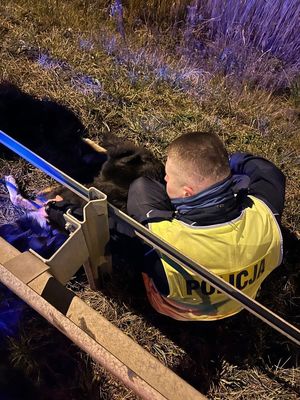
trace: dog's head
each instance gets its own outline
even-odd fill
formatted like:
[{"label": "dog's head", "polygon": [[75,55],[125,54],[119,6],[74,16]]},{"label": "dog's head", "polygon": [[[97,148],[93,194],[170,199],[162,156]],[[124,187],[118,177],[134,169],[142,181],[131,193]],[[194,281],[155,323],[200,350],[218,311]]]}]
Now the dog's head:
[{"label": "dog's head", "polygon": [[157,159],[154,156],[151,152],[145,149],[136,147],[136,146],[129,144],[125,144],[113,148],[108,151],[108,160],[105,162],[101,171],[101,180],[114,182],[117,185],[123,187],[128,187],[133,181],[139,177],[144,176],[161,181],[164,175],[164,168],[161,162]]},{"label": "dog's head", "polygon": [[106,194],[110,202],[121,210],[126,211],[126,205],[129,187],[134,180],[142,176],[157,180],[162,182],[164,177],[164,166],[151,152],[145,149],[136,147],[136,146],[127,142],[121,145],[119,144],[109,147],[108,148],[108,159],[103,165],[100,175],[94,180],[94,186],[98,188]]}]

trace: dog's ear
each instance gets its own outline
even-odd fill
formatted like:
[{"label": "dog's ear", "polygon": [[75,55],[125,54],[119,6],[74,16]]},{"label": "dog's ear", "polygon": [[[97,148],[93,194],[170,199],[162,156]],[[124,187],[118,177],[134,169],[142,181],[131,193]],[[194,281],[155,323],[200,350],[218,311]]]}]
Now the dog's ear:
[{"label": "dog's ear", "polygon": [[126,165],[132,165],[137,164],[141,162],[141,157],[139,153],[135,152],[134,154],[130,154],[123,157],[118,160],[118,164],[125,166]]}]

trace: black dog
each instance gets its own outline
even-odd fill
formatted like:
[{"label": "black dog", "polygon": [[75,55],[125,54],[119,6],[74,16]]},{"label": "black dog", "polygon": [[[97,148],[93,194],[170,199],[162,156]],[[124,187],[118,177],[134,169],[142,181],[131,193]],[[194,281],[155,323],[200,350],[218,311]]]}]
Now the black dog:
[{"label": "black dog", "polygon": [[[163,182],[164,168],[162,163],[154,157],[150,151],[127,142],[120,144],[118,138],[106,136],[104,142],[105,149],[96,149],[85,141],[84,137],[87,133],[79,119],[69,109],[50,100],[39,100],[21,91],[14,85],[5,82],[0,85],[0,129],[11,136],[72,177],[82,183],[98,188],[108,196],[108,201],[125,212],[129,185],[138,177],[143,176]],[[65,239],[65,233],[48,224],[41,206],[47,199],[52,199],[59,195],[69,204],[83,205],[83,201],[69,190],[60,186],[42,192],[35,203],[23,198],[18,189],[13,177],[6,177],[6,184],[9,190],[11,201],[16,205],[26,210],[27,216],[13,223],[0,226],[0,234],[21,251],[32,248],[42,255],[47,258],[58,248]],[[15,156],[2,146],[0,150],[3,156]]]},{"label": "black dog", "polygon": [[[99,172],[103,163],[106,159],[105,155],[96,151],[83,140],[86,130],[81,122],[74,113],[62,105],[50,100],[40,100],[30,95],[23,92],[14,85],[8,82],[2,82],[0,85],[0,129],[75,179],[83,183],[90,183]],[[13,157],[12,153],[2,146],[0,148],[0,156],[5,157]]]},{"label": "black dog", "polygon": [[[0,129],[11,136],[78,181],[96,187],[105,193],[112,204],[125,211],[129,186],[137,177],[144,176],[163,182],[164,168],[162,163],[154,157],[150,151],[127,142],[120,144],[118,138],[110,136],[104,137],[104,143],[107,153],[96,150],[83,139],[87,133],[85,128],[75,114],[65,107],[50,100],[39,100],[30,95],[23,92],[15,86],[7,82],[3,82],[0,86]],[[74,196],[66,189],[59,187],[45,194],[47,199],[54,197],[58,194],[65,199],[75,201]],[[7,151],[2,145],[1,150],[3,155],[7,156]]]}]

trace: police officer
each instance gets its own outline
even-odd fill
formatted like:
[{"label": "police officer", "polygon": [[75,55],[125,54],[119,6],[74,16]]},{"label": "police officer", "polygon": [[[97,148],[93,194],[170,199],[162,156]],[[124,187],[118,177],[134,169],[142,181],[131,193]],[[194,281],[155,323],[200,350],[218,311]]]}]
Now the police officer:
[{"label": "police officer", "polygon": [[[254,299],[263,280],[282,262],[282,239],[279,224],[284,205],[285,177],[277,167],[263,158],[243,153],[234,153],[230,158],[223,144],[216,134],[205,132],[193,132],[182,135],[169,145],[166,166],[165,185],[143,177],[138,179],[130,185],[127,208],[130,215],[187,256],[210,270]],[[149,301],[157,311],[178,320],[215,320],[228,317],[241,311],[242,306],[218,291],[189,270],[150,250],[145,257],[146,261],[142,273]]]}]

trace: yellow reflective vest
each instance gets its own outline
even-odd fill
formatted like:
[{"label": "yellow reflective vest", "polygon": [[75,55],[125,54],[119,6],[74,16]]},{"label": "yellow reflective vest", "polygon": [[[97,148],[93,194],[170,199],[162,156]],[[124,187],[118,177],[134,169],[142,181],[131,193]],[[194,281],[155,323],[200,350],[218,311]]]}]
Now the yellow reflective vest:
[{"label": "yellow reflective vest", "polygon": [[[222,224],[209,226],[196,226],[188,225],[179,220],[163,221],[149,224],[150,230],[175,247],[182,253],[213,272],[254,299],[263,280],[282,262],[282,239],[280,229],[274,215],[264,202],[252,196],[248,196],[253,202],[252,206],[244,209],[240,216],[234,220]],[[182,319],[201,320],[216,320],[231,316],[242,310],[241,305],[220,292],[201,278],[200,276],[181,266],[174,266],[173,262],[162,255],[161,258],[168,282],[170,291],[165,299],[178,306],[188,317]]]}]

